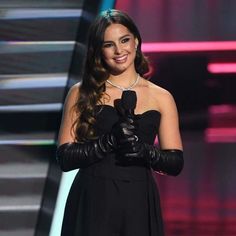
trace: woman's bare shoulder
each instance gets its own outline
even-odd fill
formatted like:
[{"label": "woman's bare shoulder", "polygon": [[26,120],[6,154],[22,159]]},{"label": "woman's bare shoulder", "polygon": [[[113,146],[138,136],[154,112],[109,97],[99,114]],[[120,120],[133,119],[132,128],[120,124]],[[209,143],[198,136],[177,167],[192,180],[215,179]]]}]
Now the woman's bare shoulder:
[{"label": "woman's bare shoulder", "polygon": [[68,94],[74,95],[79,93],[80,88],[81,84],[81,82],[79,82],[77,83],[72,86],[71,87],[69,90]]},{"label": "woman's bare shoulder", "polygon": [[150,81],[147,81],[148,88],[150,89],[150,92],[152,92],[156,94],[158,96],[167,96],[171,95],[169,91],[166,89]]},{"label": "woman's bare shoulder", "polygon": [[72,102],[76,100],[77,100],[78,96],[79,96],[79,92],[81,84],[80,82],[75,84],[69,89],[69,90],[66,97],[66,102]]},{"label": "woman's bare shoulder", "polygon": [[150,93],[150,94],[159,105],[159,107],[160,111],[165,109],[167,105],[167,107],[175,105],[174,99],[171,93],[166,89],[157,85],[152,82],[148,81],[148,85]]},{"label": "woman's bare shoulder", "polygon": [[78,100],[79,93],[80,83],[77,83],[73,85],[69,90],[66,96],[64,104],[64,112],[68,112],[70,113],[72,112],[73,114],[74,106]]}]

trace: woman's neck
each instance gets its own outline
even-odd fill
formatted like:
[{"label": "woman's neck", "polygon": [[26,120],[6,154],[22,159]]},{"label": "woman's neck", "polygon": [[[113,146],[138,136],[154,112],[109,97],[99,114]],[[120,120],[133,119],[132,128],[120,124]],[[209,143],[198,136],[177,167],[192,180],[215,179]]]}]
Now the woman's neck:
[{"label": "woman's neck", "polygon": [[136,71],[131,71],[133,72],[127,72],[117,75],[109,75],[111,76],[107,79],[110,81],[114,84],[122,87],[126,88],[130,86],[135,83],[136,79],[137,81],[138,73],[137,75]]}]

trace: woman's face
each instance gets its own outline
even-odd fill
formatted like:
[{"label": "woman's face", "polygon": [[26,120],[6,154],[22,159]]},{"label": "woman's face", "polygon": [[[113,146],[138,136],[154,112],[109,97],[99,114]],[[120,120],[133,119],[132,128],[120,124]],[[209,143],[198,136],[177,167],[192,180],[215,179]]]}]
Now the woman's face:
[{"label": "woman's face", "polygon": [[111,73],[112,73],[116,74],[121,73],[130,68],[134,68],[134,62],[136,54],[136,48],[138,45],[138,40],[134,38],[134,36],[126,27],[121,24],[110,24],[105,31],[103,44],[102,48],[102,52],[103,58]]}]

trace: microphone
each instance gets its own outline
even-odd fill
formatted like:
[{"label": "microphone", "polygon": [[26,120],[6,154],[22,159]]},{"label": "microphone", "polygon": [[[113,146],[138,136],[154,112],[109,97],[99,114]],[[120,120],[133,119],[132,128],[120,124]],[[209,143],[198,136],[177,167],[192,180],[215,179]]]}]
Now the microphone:
[{"label": "microphone", "polygon": [[121,98],[121,105],[124,110],[125,115],[129,118],[133,118],[134,116],[134,111],[136,107],[137,101],[137,96],[135,91],[130,90],[126,90],[124,91],[123,92]]},{"label": "microphone", "polygon": [[[129,124],[128,128],[129,134],[127,138],[126,148],[122,151],[124,152],[123,154],[124,156],[128,153],[130,152],[133,153],[136,143],[139,139],[136,133],[137,133],[137,123],[135,122],[136,118],[134,111],[136,107],[137,101],[137,96],[135,91],[131,90],[127,90],[123,91],[120,104],[123,110],[123,116],[129,119],[127,119]],[[131,157],[130,160],[132,159]],[[134,142],[135,140],[135,144]],[[128,150],[127,148],[128,146]],[[125,149],[125,153],[124,151]]]}]

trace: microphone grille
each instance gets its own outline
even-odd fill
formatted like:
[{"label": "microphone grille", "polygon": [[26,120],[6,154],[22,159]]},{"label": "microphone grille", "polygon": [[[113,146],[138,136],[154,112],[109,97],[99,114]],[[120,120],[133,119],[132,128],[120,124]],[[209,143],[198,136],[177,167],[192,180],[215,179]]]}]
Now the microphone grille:
[{"label": "microphone grille", "polygon": [[125,90],[127,91],[123,91],[121,98],[121,102],[124,109],[127,110],[134,110],[136,106],[137,100],[137,96],[135,91],[129,90]]}]

